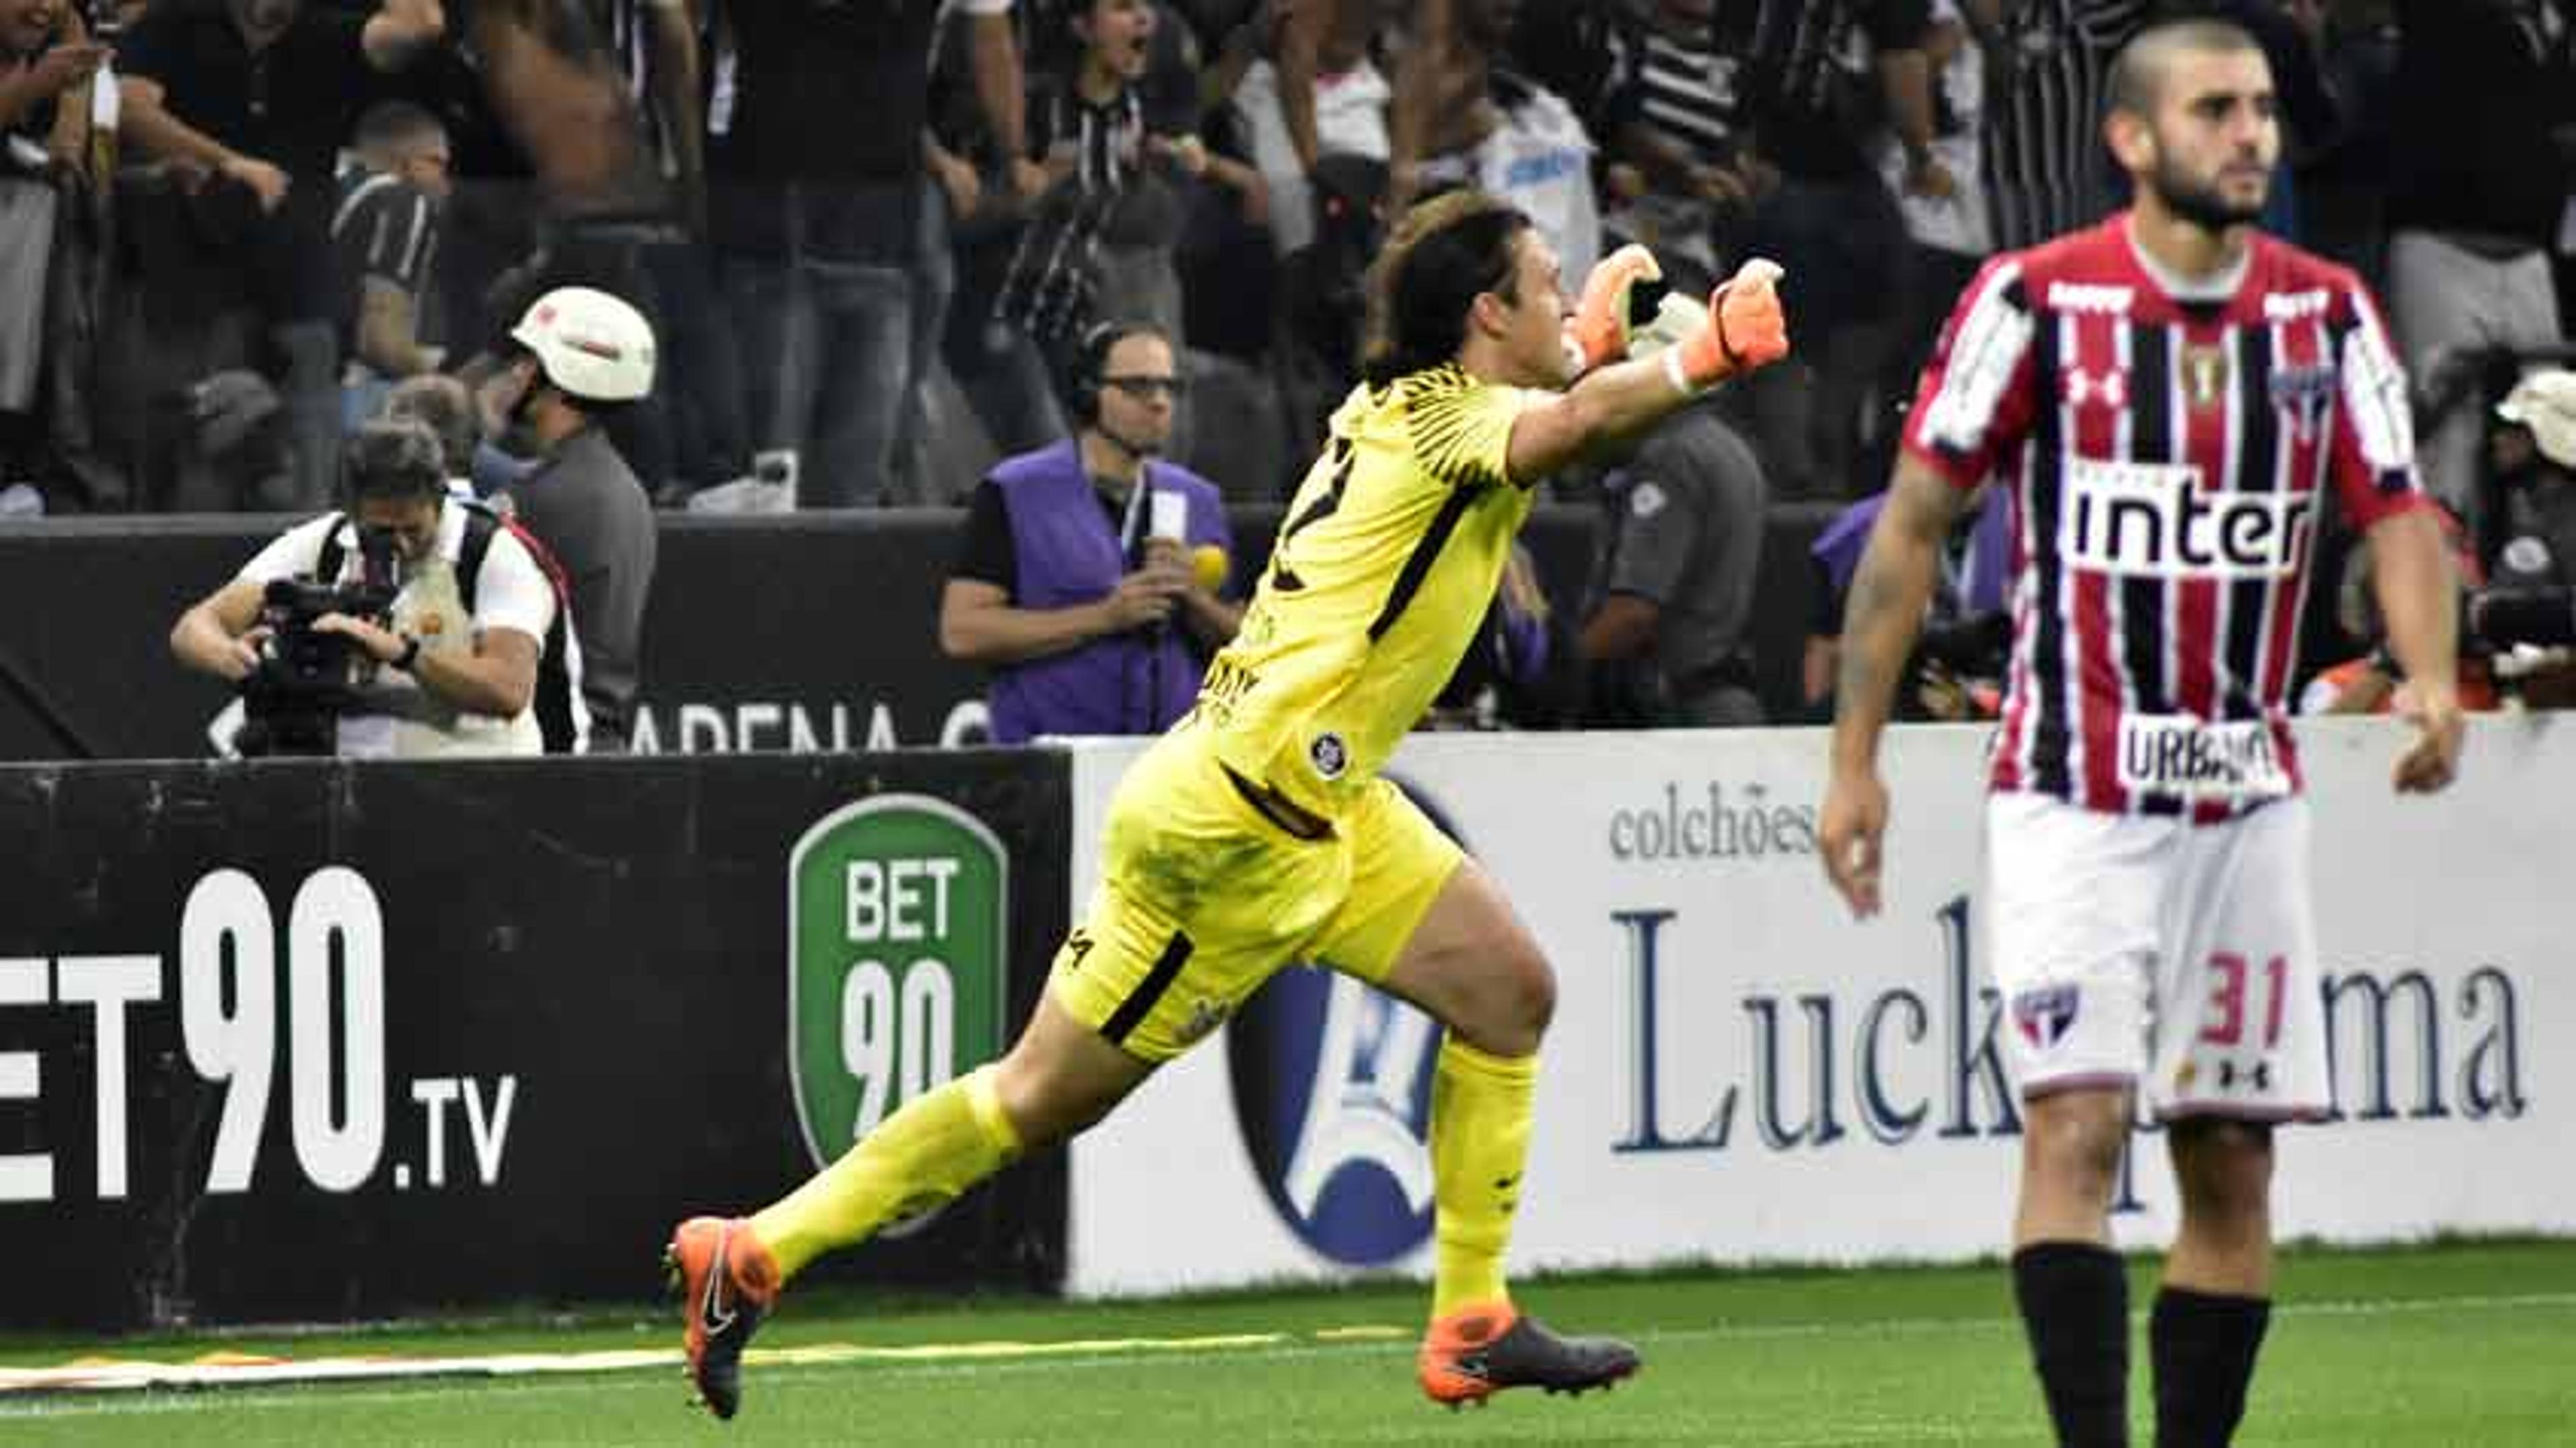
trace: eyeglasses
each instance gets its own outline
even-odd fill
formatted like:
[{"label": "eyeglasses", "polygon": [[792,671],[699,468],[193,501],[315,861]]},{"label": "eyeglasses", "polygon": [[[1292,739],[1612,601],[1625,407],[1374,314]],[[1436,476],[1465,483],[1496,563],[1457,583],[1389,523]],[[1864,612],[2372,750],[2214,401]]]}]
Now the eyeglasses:
[{"label": "eyeglasses", "polygon": [[1103,386],[1115,389],[1134,400],[1147,401],[1157,397],[1169,398],[1177,401],[1188,393],[1186,381],[1180,377],[1148,375],[1103,376]]}]

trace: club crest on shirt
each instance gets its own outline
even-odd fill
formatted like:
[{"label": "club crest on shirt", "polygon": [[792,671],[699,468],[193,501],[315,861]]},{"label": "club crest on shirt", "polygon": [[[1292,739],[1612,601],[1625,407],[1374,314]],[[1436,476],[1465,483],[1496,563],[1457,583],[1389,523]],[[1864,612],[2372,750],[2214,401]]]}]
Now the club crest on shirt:
[{"label": "club crest on shirt", "polygon": [[2011,1012],[2016,1029],[2033,1048],[2045,1050],[2054,1046],[2069,1033],[2080,1010],[2080,986],[2064,984],[2021,992],[2012,999]]},{"label": "club crest on shirt", "polygon": [[1194,1043],[1208,1035],[1224,1022],[1228,1014],[1227,1005],[1221,1001],[1203,997],[1195,1001],[1189,1014],[1176,1029],[1179,1037],[1184,1043]]},{"label": "club crest on shirt", "polygon": [[2179,357],[2187,401],[2194,410],[2212,409],[2222,405],[2227,393],[2230,371],[2227,353],[2220,346],[2184,345]]},{"label": "club crest on shirt", "polygon": [[1349,764],[1348,747],[1337,732],[1327,732],[1317,736],[1310,744],[1309,753],[1310,762],[1319,777],[1327,781],[1335,780],[1342,776]]},{"label": "club crest on shirt", "polygon": [[2332,405],[2339,378],[2333,368],[2322,365],[2289,365],[2276,368],[2269,381],[2272,405],[2286,419],[2295,438],[2304,445],[2316,442]]}]

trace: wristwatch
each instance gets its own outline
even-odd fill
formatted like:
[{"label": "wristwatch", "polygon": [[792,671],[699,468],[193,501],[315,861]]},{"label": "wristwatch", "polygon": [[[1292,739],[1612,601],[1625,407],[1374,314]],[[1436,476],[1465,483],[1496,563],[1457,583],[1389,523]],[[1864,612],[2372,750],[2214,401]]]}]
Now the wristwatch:
[{"label": "wristwatch", "polygon": [[422,647],[420,639],[415,636],[405,634],[401,636],[404,646],[402,653],[391,662],[391,667],[402,672],[409,673],[413,671]]}]

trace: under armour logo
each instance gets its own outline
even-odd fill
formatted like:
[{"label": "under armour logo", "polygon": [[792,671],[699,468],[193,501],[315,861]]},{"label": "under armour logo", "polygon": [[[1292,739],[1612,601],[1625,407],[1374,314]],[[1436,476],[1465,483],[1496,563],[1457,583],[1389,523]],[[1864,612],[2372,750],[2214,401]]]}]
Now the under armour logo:
[{"label": "under armour logo", "polygon": [[2096,402],[2113,409],[2123,408],[2128,404],[2126,372],[2119,369],[2107,369],[2097,373],[2078,367],[2069,367],[2062,372],[2062,395],[2072,404],[2079,407]]},{"label": "under armour logo", "polygon": [[[2271,1091],[2271,1077],[2268,1061],[2257,1062],[2249,1071],[2241,1073],[2244,1079],[2257,1091],[2266,1092]],[[2236,1086],[2241,1072],[2233,1060],[2221,1060],[2218,1075],[2221,1089],[2231,1089]]]}]

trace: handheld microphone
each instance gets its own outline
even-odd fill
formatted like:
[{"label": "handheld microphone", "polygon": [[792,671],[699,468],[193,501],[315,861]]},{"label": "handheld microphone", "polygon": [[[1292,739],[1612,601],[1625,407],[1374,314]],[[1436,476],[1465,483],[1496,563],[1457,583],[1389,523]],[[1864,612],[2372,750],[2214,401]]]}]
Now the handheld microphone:
[{"label": "handheld microphone", "polygon": [[1230,558],[1225,548],[1213,543],[1202,543],[1193,549],[1191,555],[1193,582],[1201,589],[1212,593],[1221,588],[1230,574]]},{"label": "handheld microphone", "polygon": [[[1155,542],[1166,540],[1186,546],[1188,501],[1185,494],[1168,488],[1156,489],[1148,472],[1138,479],[1140,523],[1138,542],[1139,566]],[[1150,631],[1150,641],[1158,648],[1168,633],[1170,620],[1166,618],[1156,622]]]}]

